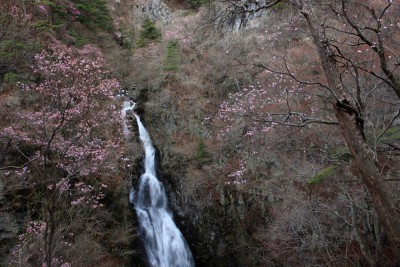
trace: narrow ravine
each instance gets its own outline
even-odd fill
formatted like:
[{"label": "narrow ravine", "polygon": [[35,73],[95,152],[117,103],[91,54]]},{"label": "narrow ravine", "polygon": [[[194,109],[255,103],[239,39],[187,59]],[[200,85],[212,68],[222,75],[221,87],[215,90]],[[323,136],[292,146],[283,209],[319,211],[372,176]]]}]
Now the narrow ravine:
[{"label": "narrow ravine", "polygon": [[[149,134],[143,125],[139,117],[135,114],[139,130],[139,135],[145,151],[144,166],[144,172],[140,178],[138,190],[136,190],[132,187],[129,198],[131,203],[134,205],[138,218],[141,237],[144,243],[149,264],[153,267],[189,267],[194,266],[194,260],[188,245],[182,234],[173,221],[172,214],[168,206],[167,198],[163,184],[156,178],[155,150],[152,144]],[[123,112],[133,108],[133,105],[124,103]]]}]

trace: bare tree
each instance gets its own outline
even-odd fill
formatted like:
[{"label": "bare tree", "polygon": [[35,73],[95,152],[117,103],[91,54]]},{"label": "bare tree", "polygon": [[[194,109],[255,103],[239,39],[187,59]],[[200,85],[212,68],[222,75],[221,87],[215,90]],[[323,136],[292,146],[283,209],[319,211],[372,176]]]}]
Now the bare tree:
[{"label": "bare tree", "polygon": [[[365,135],[365,118],[366,98],[378,89],[389,88],[400,99],[400,78],[396,75],[399,64],[398,57],[390,47],[385,39],[382,21],[387,13],[394,6],[391,0],[385,5],[364,1],[319,1],[315,2],[299,0],[289,2],[298,10],[305,21],[306,27],[317,50],[324,77],[324,81],[318,81],[329,93],[328,101],[331,105],[356,166],[368,190],[379,219],[382,224],[396,259],[400,262],[400,219],[395,206],[395,202],[384,182],[384,176],[381,171],[376,155],[367,142]],[[239,8],[244,12],[256,12],[267,9],[285,1],[278,1],[265,4],[247,5],[240,1],[227,1],[236,13]],[[368,60],[360,60],[354,55],[361,47],[367,47],[370,51],[372,58]],[[331,12],[339,18],[330,20],[323,17],[324,12]],[[385,132],[399,115],[395,114],[385,128]],[[293,76],[287,67],[286,75]],[[339,27],[336,23],[341,23]]]}]

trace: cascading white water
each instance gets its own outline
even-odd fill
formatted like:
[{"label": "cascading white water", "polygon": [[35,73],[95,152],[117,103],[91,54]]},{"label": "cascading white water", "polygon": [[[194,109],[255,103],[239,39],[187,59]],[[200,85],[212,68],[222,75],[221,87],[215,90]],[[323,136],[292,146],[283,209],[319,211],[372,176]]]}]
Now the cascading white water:
[{"label": "cascading white water", "polygon": [[141,175],[139,183],[139,188],[137,192],[132,188],[129,196],[131,204],[134,204],[138,218],[140,230],[147,254],[149,263],[153,267],[190,267],[194,266],[194,261],[189,247],[182,234],[173,221],[171,212],[169,211],[167,198],[163,184],[156,178],[155,159],[155,150],[152,144],[149,134],[141,122],[140,118],[135,114],[139,129],[139,133],[145,152],[145,157],[144,162],[145,172]]},{"label": "cascading white water", "polygon": [[130,133],[128,125],[126,121],[126,117],[128,109],[129,110],[133,110],[135,106],[135,103],[131,101],[124,101],[123,103],[123,107],[121,111],[121,115],[123,127],[123,132],[126,138],[129,137],[129,133]]}]

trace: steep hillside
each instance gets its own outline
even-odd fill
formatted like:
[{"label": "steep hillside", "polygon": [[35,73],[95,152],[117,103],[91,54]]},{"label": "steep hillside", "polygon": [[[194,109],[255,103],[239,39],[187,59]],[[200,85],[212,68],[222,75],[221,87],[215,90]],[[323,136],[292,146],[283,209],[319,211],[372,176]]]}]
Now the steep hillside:
[{"label": "steep hillside", "polygon": [[[225,7],[215,4],[205,7],[196,12],[175,10],[167,19],[157,21],[156,26],[162,33],[161,39],[135,51],[133,58],[136,67],[133,72],[136,87],[133,96],[139,94],[147,96],[142,104],[145,121],[160,152],[165,182],[169,187],[172,204],[201,266],[267,266],[363,265],[379,262],[393,267],[395,260],[374,208],[369,189],[365,185],[336,117],[316,46],[297,7],[283,3],[257,16],[241,16],[240,12],[216,17]],[[353,44],[346,45],[344,29],[354,23],[370,23],[385,35],[385,43],[392,45],[386,54],[391,70],[397,74],[395,62],[398,46],[396,40],[398,24],[398,4],[389,4],[384,25],[365,15],[359,20],[364,8],[373,8],[379,15],[386,6],[372,1],[366,7],[353,2],[354,13],[347,22],[340,5],[334,3],[326,8],[316,7],[315,16],[328,18],[323,24],[333,50],[338,51],[334,55],[342,72],[341,82],[351,100],[357,103],[365,139],[373,152],[385,181],[385,189],[398,207],[397,154],[398,101],[391,101],[395,95],[388,84],[380,83],[377,70],[379,57],[354,36]],[[367,35],[372,41],[377,36]]]},{"label": "steep hillside", "polygon": [[138,238],[132,206],[128,204],[129,187],[137,185],[141,168],[142,149],[136,137],[124,138],[120,118],[122,99],[133,99],[156,148],[160,178],[166,187],[175,220],[191,247],[197,266],[397,266],[400,260],[399,209],[400,88],[399,57],[400,4],[389,1],[261,1],[255,2],[217,1],[100,1],[65,0],[15,3],[11,1],[0,7],[0,200],[1,204],[0,229],[2,264],[30,266],[147,266],[145,254]]}]

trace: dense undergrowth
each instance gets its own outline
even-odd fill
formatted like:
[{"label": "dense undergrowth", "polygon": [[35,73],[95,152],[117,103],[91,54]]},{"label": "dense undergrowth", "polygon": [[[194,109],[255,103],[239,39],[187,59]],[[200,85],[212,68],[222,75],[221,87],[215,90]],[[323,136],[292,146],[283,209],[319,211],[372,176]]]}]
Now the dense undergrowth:
[{"label": "dense undergrowth", "polygon": [[[316,49],[298,12],[288,4],[283,4],[257,20],[249,21],[246,27],[236,32],[232,31],[229,19],[215,23],[213,9],[203,9],[198,13],[176,12],[166,26],[157,24],[164,28],[162,41],[136,51],[134,58],[139,68],[133,71],[137,89],[145,89],[149,98],[145,105],[145,119],[162,156],[163,167],[172,188],[182,188],[170,196],[181,219],[192,226],[186,233],[196,232],[197,237],[191,243],[200,263],[209,266],[304,266],[347,266],[368,265],[372,262],[394,266],[394,258],[377,217],[368,192],[361,179],[329,101],[330,93],[324,88],[325,82]],[[360,93],[366,137],[369,144],[376,154],[390,194],[399,207],[398,183],[395,178],[398,173],[397,102],[390,101],[395,94],[368,73],[359,77],[358,83],[368,90]],[[355,60],[360,68],[366,58],[377,59],[366,46],[347,47],[343,44],[340,51]],[[394,16],[397,5],[387,14],[385,38],[394,38],[397,25]],[[161,68],[171,57],[171,43],[177,40],[179,45],[175,53],[179,52],[179,68]],[[357,95],[355,79],[350,70],[343,72],[342,83],[353,96]],[[321,13],[328,17],[327,27],[340,27],[342,22],[321,7]],[[326,33],[340,43],[340,31]],[[369,3],[378,10],[383,7]],[[390,53],[396,54],[397,44]]]}]

